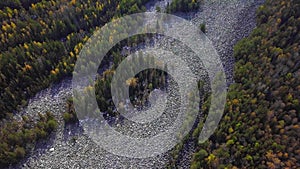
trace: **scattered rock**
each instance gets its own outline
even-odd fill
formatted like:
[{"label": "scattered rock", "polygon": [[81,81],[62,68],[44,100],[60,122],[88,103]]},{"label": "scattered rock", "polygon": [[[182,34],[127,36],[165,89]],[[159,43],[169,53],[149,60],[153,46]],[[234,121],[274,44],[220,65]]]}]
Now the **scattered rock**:
[{"label": "scattered rock", "polygon": [[[64,139],[63,135],[64,131],[64,125],[62,117],[65,107],[65,102],[68,97],[72,96],[71,79],[67,79],[37,94],[34,98],[30,100],[29,105],[24,109],[23,114],[32,117],[36,117],[37,112],[45,113],[47,111],[51,110],[59,121],[59,127],[57,131],[51,138],[52,140],[48,142],[46,147],[53,147],[46,151],[34,151],[30,158],[26,159],[24,164],[20,165],[24,167],[29,166],[31,168],[165,168],[165,165],[169,162],[170,156],[168,153],[145,159],[134,159],[118,156],[107,152],[102,149],[87,136],[83,134],[78,135],[75,145],[69,145],[70,138]],[[244,0],[231,2],[215,1],[211,3],[204,4],[200,12],[193,14],[192,22],[198,25],[202,23],[206,24],[207,35],[214,45],[221,56],[226,72],[228,83],[233,83],[233,67],[234,63],[233,54],[233,45],[240,39],[248,35],[255,26],[255,11],[257,6],[263,2],[263,0],[253,1],[249,2]],[[189,168],[190,162],[194,148],[193,144],[188,143],[187,147],[182,154],[182,162],[178,163],[179,168]],[[162,129],[158,129],[151,133],[150,130],[145,133],[148,135],[155,134]],[[127,129],[131,135],[132,133],[131,129],[138,127],[133,124]],[[161,6],[170,0],[156,1]],[[149,126],[153,129],[159,127],[153,124]],[[156,5],[154,4],[150,10],[154,9]],[[158,42],[165,39],[160,37]],[[138,131],[142,132],[143,130]]]}]

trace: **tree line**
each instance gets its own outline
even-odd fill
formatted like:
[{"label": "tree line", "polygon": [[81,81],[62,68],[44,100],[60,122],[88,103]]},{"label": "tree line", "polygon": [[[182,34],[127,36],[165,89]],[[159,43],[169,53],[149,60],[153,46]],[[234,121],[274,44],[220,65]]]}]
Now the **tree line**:
[{"label": "tree line", "polygon": [[[0,21],[1,23],[0,34],[0,117],[1,132],[0,166],[3,167],[17,162],[27,154],[37,140],[47,137],[51,131],[55,129],[57,122],[51,113],[47,113],[44,117],[41,113],[40,118],[37,123],[25,116],[21,121],[16,121],[13,116],[19,109],[27,104],[29,98],[33,96],[38,92],[46,88],[51,84],[71,75],[73,71],[76,60],[83,45],[94,30],[102,26],[113,18],[133,13],[144,11],[143,4],[147,1],[143,0],[136,1],[130,0],[98,1],[94,0],[85,1],[81,0],[52,0],[48,1],[34,0],[5,0],[0,2]],[[71,100],[67,104],[67,112],[63,115],[66,122],[76,120],[72,107]],[[39,112],[36,112],[37,117]]]},{"label": "tree line", "polygon": [[[257,11],[257,28],[254,29],[250,36],[237,43],[234,48],[234,56],[236,60],[235,71],[235,83],[229,89],[225,111],[224,115],[220,123],[218,128],[208,141],[202,144],[198,144],[196,153],[194,154],[191,168],[195,169],[202,168],[298,168],[300,159],[299,155],[300,149],[300,131],[299,118],[300,106],[299,102],[300,98],[300,72],[299,49],[300,35],[299,31],[300,27],[300,5],[299,1],[267,0]],[[198,128],[193,133],[195,142],[204,123],[199,123]],[[203,112],[208,112],[209,106],[209,97],[202,107]]]}]

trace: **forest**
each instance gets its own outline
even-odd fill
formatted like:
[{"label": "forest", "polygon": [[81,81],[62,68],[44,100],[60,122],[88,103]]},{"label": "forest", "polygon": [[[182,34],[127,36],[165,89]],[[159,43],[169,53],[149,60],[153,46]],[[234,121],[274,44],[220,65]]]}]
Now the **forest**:
[{"label": "forest", "polygon": [[[39,0],[5,0],[0,2],[0,19],[1,25],[0,36],[0,97],[0,125],[1,129],[0,136],[0,167],[14,163],[26,156],[26,152],[30,150],[38,139],[44,138],[55,129],[57,125],[56,119],[48,111],[47,115],[40,114],[40,119],[37,124],[27,117],[23,116],[21,122],[14,119],[13,116],[23,107],[27,105],[29,99],[41,90],[46,88],[53,83],[70,76],[73,70],[76,59],[84,43],[95,29],[102,26],[113,18],[128,14],[140,12],[145,10],[143,6],[145,0],[136,1],[130,0],[99,1],[93,0],[86,1],[72,0],[53,0],[49,1]],[[77,118],[72,116],[71,108],[63,116],[68,123]],[[65,104],[70,105],[70,100]],[[42,112],[36,112],[37,116]]]},{"label": "forest", "polygon": [[[84,44],[94,31],[113,19],[121,16],[145,11],[144,4],[148,1],[144,0],[112,0],[106,1],[90,0],[86,1],[82,0],[4,0],[0,2],[0,21],[1,23],[0,34],[0,124],[1,129],[0,136],[0,167],[7,166],[17,162],[28,155],[31,149],[34,148],[35,142],[41,139],[46,139],[57,127],[57,121],[51,112],[44,113],[40,112],[35,112],[39,119],[37,122],[24,115],[20,121],[13,118],[20,110],[28,104],[29,99],[42,90],[48,87],[52,84],[72,75],[76,60]],[[150,70],[144,72],[128,82],[131,87],[132,94],[138,95],[138,98],[145,99],[147,95],[144,96],[137,92],[140,89],[144,91],[163,86],[166,75],[162,72],[154,70]],[[107,70],[104,75],[100,75],[96,85],[96,89],[102,96],[98,95],[97,100],[101,106],[101,110],[106,111],[111,115],[114,114],[111,102],[108,102],[110,96],[107,91],[113,70]],[[73,99],[69,98],[66,103],[67,111],[62,115],[66,123],[73,123],[78,121],[73,105]],[[184,1],[176,1],[177,4],[171,3],[170,13],[191,8],[196,9],[195,2],[186,1],[191,5],[177,8],[177,5]],[[114,62],[116,66],[124,58],[120,53],[121,46],[116,46],[108,55],[115,55]],[[142,85],[142,80],[138,81],[138,77],[149,74],[149,84]],[[143,41],[141,37],[136,37],[132,41],[121,43],[128,45]],[[107,56],[107,60],[103,61],[107,63],[110,59]],[[139,104],[136,101],[132,100],[135,104]]]},{"label": "forest", "polygon": [[[299,102],[300,98],[300,60],[299,56],[300,38],[300,1],[286,0],[288,1],[268,0],[257,11],[257,28],[254,29],[250,36],[240,41],[234,48],[234,56],[236,60],[235,69],[235,83],[229,89],[225,111],[218,128],[206,143],[198,144],[197,151],[193,157],[191,168],[195,169],[202,168],[268,168],[272,169],[281,168],[299,168],[300,155],[300,127],[299,123],[300,117],[300,106]],[[193,134],[195,142],[204,123],[199,123],[198,127]],[[207,112],[209,107],[209,97],[202,107],[203,112]]]},{"label": "forest", "polygon": [[[218,128],[206,143],[198,143],[198,137],[204,121],[200,122],[190,135],[172,151],[175,160],[183,146],[184,142],[192,138],[197,146],[191,162],[191,169],[209,168],[300,168],[300,152],[300,68],[299,50],[300,46],[300,2],[296,0],[266,0],[265,4],[259,7],[257,11],[257,26],[249,37],[245,38],[236,44],[234,48],[235,66],[234,77],[235,83],[229,87],[225,111]],[[59,124],[52,112],[36,112],[36,120],[22,114],[20,120],[13,117],[27,105],[29,100],[40,91],[65,78],[72,76],[75,63],[83,46],[94,31],[113,19],[129,14],[146,11],[144,6],[149,0],[106,0],[0,0],[0,6],[0,144],[0,168],[6,167],[16,163],[29,155],[36,142],[47,139],[57,128]],[[93,89],[86,88],[87,92],[95,89],[99,108],[109,116],[119,116],[111,100],[110,85],[112,77],[117,66],[126,58],[121,52],[123,45],[132,46],[156,35],[139,35],[116,45],[106,56],[104,64],[112,62],[112,66],[97,76],[96,83]],[[165,89],[169,77],[166,72],[154,69],[150,69],[141,72],[131,79],[119,79],[126,82],[130,89],[130,101],[138,107],[147,103],[150,91],[154,89]],[[192,0],[174,0],[166,6],[166,13],[188,12],[200,9],[202,1]],[[66,110],[62,115],[66,124],[78,122],[74,108],[72,97],[65,102]],[[201,112],[206,118],[210,105],[210,96],[206,95],[205,101],[201,107]],[[134,61],[135,65],[154,62],[140,58]],[[174,160],[170,160],[169,168],[176,168]],[[203,23],[200,27],[203,32],[207,29]],[[166,69],[165,65],[160,65]]]}]

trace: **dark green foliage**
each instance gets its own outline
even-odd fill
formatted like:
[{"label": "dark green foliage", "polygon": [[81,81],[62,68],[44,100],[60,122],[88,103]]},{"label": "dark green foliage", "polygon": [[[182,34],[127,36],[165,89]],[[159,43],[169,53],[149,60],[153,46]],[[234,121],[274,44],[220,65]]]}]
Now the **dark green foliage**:
[{"label": "dark green foliage", "polygon": [[16,158],[23,158],[25,155],[25,149],[22,147],[17,147],[14,152],[16,156]]},{"label": "dark green foliage", "polygon": [[[119,83],[126,83],[129,87],[129,94],[131,103],[135,106],[142,107],[147,101],[150,92],[155,89],[164,89],[166,84],[167,77],[166,73],[160,70],[156,69],[148,69],[139,73],[134,77],[130,79],[124,79],[124,76],[117,78]],[[118,114],[117,112],[114,112],[115,106],[111,100],[111,84],[112,78],[115,72],[115,67],[126,57],[122,57],[119,52],[114,52],[115,62],[112,69],[107,70],[100,76],[98,78],[95,85],[96,97],[99,107],[102,112],[106,112],[110,115],[114,116]],[[134,56],[133,63],[140,66],[144,64],[154,63],[154,60],[150,59],[145,59],[144,56]],[[127,72],[133,71],[133,67],[126,69]]]},{"label": "dark green foliage", "polygon": [[204,33],[206,33],[206,27],[205,23],[201,23],[203,24],[200,24],[200,30]]},{"label": "dark green foliage", "polygon": [[73,102],[73,98],[71,98],[67,100],[66,107],[67,107],[66,110],[67,110],[63,115],[63,116],[65,123],[74,123],[78,122],[78,120],[74,107]]},{"label": "dark green foliage", "polygon": [[97,27],[102,26],[113,17],[142,11],[142,5],[146,1],[131,1],[127,0],[107,1],[91,1],[87,2],[83,5],[75,0],[71,1],[58,1],[23,0],[9,1],[4,0],[0,5],[0,20],[1,24],[0,33],[0,91],[1,95],[0,100],[0,119],[5,118],[20,106],[24,106],[29,98],[48,86],[53,82],[70,75],[73,70],[76,59],[84,43],[87,39],[91,31]]},{"label": "dark green foliage", "polygon": [[200,5],[200,3],[203,1],[199,0],[173,0],[170,5],[169,3],[166,9],[167,14],[168,13],[183,12],[189,12],[194,11],[198,9],[199,9]]},{"label": "dark green foliage", "polygon": [[201,150],[196,153],[195,152],[194,159],[195,160],[203,160],[206,156],[207,158],[208,154],[206,150],[202,149]]},{"label": "dark green foliage", "polygon": [[[81,49],[93,30],[102,26],[113,18],[131,13],[140,12],[145,9],[142,5],[147,1],[143,0],[136,1],[130,0],[98,1],[92,0],[87,2],[76,0],[65,1],[57,0],[46,1],[38,0],[1,0],[0,3],[0,96],[0,121],[7,125],[1,126],[0,137],[0,168],[16,162],[20,158],[24,157],[23,148],[27,154],[27,147],[32,147],[38,139],[46,138],[49,133],[56,128],[58,124],[53,117],[48,114],[45,116],[40,115],[40,120],[36,123],[25,117],[18,124],[11,118],[19,109],[27,104],[27,100],[41,90],[46,88],[52,83],[71,75],[77,58]],[[65,122],[76,122],[77,118],[72,107],[69,106],[64,116]]]},{"label": "dark green foliage", "polygon": [[[0,139],[0,166],[1,168],[6,166],[17,162],[24,157],[25,157],[26,153],[30,151],[30,147],[34,146],[34,144],[37,140],[46,138],[52,131],[56,129],[57,125],[57,121],[54,118],[52,114],[49,112],[44,115],[39,114],[40,118],[36,123],[29,121],[12,121],[1,126]],[[24,120],[28,117],[23,117]],[[30,127],[25,127],[29,125]]]},{"label": "dark green foliage", "polygon": [[[299,1],[267,0],[265,4],[257,10],[258,25],[249,37],[242,40],[234,46],[234,55],[236,59],[235,74],[235,84],[230,86],[224,116],[213,136],[204,144],[198,144],[199,152],[195,153],[192,164],[192,168],[284,168],[299,168],[300,136],[299,116],[300,84],[299,50],[300,34],[299,30],[300,22],[300,5]],[[204,150],[210,154],[204,158],[199,158],[199,153]],[[205,103],[202,108],[207,113],[210,104]],[[200,132],[195,132],[195,135]]]},{"label": "dark green foliage", "polygon": [[161,12],[161,8],[158,6],[156,6],[156,12]]}]

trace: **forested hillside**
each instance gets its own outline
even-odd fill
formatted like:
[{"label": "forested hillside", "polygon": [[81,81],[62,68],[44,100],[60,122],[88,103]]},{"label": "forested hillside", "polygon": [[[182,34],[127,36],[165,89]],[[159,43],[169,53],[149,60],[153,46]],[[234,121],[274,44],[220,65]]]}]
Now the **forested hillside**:
[{"label": "forested hillside", "polygon": [[100,1],[94,0],[85,1],[81,0],[53,0],[49,1],[33,0],[4,0],[0,2],[0,19],[1,25],[0,36],[0,125],[1,129],[0,136],[0,167],[14,163],[25,156],[27,151],[34,147],[34,142],[41,138],[45,138],[58,124],[50,112],[45,115],[35,113],[39,118],[38,122],[23,116],[21,121],[17,121],[11,117],[14,113],[27,104],[28,99],[54,82],[71,75],[77,57],[84,43],[96,28],[102,26],[114,17],[119,17],[123,15],[144,11],[143,5],[147,0],[138,0],[140,1],[128,0]]},{"label": "forested hillside", "polygon": [[[40,91],[65,78],[70,77],[79,54],[84,44],[94,31],[113,19],[124,15],[141,12],[146,10],[144,5],[148,0],[99,0],[52,0],[48,1],[40,0],[4,0],[0,2],[0,95],[0,125],[1,129],[0,134],[0,167],[7,166],[17,162],[24,157],[34,148],[36,141],[47,138],[50,133],[57,128],[58,122],[53,115],[53,112],[47,112],[44,116],[42,112],[36,112],[36,119],[31,119],[25,115],[19,120],[15,120],[15,116],[28,102],[28,100]],[[147,96],[146,91],[163,86],[165,80],[163,72],[152,70],[143,72],[127,82],[131,89],[131,94],[136,95],[131,100],[136,104],[141,104],[136,101],[137,98],[144,100]],[[115,67],[110,70],[106,70],[100,77],[96,85],[97,91],[102,95],[97,95],[97,99],[102,110],[111,115],[116,113],[111,111],[113,109],[108,92],[109,84],[113,72]],[[170,4],[169,12],[182,11],[186,11],[199,8],[198,1],[184,0],[186,1],[175,1]],[[66,123],[76,122],[77,120],[73,107],[71,99],[66,103],[67,111],[62,115]],[[114,56],[113,62],[116,65],[125,58],[120,54],[122,47],[118,45],[107,54]],[[142,86],[142,75],[149,75],[146,87]],[[141,41],[138,36],[132,39],[134,43]],[[128,41],[121,44],[124,45],[131,45],[132,41]],[[113,61],[109,56],[105,58],[111,61]],[[107,64],[107,60],[104,60],[105,64]]]},{"label": "forested hillside", "polygon": [[[201,168],[298,168],[300,167],[300,112],[300,59],[299,55],[300,45],[300,1],[294,0],[267,0],[265,4],[258,9],[257,14],[257,27],[248,38],[243,39],[235,46],[234,55],[236,60],[235,71],[235,84],[231,86],[229,90],[225,112],[217,130],[209,140],[202,144],[198,144],[198,152],[194,154],[192,165],[192,169]],[[207,113],[209,105],[209,100],[203,106],[203,111]],[[194,131],[194,136],[198,134],[203,124],[200,123],[197,130]]]},{"label": "forested hillside", "polygon": [[66,0],[58,1],[40,1],[36,0],[30,1],[5,1],[1,1],[0,10],[0,17],[2,25],[0,32],[1,37],[0,44],[0,75],[1,83],[0,118],[5,117],[13,112],[20,104],[24,106],[27,102],[26,100],[37,92],[46,87],[52,82],[65,76],[70,75],[73,69],[76,58],[80,51],[84,42],[95,28],[103,25],[109,21],[113,17],[117,17],[122,15],[141,11],[142,5],[146,1],[127,1],[123,0],[109,1],[92,1],[84,2],[74,0],[70,1]]},{"label": "forested hillside", "polygon": [[[235,67],[235,84],[230,85],[225,111],[218,128],[208,141],[201,144],[197,142],[198,136],[203,126],[201,121],[192,133],[180,144],[171,151],[170,164],[162,164],[177,169],[176,162],[181,160],[180,151],[186,148],[185,143],[191,140],[197,146],[191,164],[191,168],[300,168],[300,61],[299,57],[300,43],[300,0],[266,0],[265,4],[257,10],[257,27],[248,38],[242,40],[234,47]],[[113,19],[128,14],[146,11],[144,6],[149,0],[0,0],[0,168],[11,167],[30,154],[36,145],[37,141],[49,139],[49,135],[59,133],[57,129],[64,127],[57,117],[61,115],[54,111],[34,112],[33,118],[25,115],[19,117],[20,110],[25,107],[30,99],[43,89],[72,75],[75,63],[84,44],[94,31]],[[119,114],[115,108],[110,91],[110,83],[117,67],[127,56],[123,52],[123,46],[130,49],[127,54],[134,52],[139,44],[143,44],[157,35],[148,34],[135,36],[121,42],[112,48],[98,68],[107,69],[97,76],[95,86],[84,88],[88,92],[96,90],[96,97],[100,110],[105,113],[106,118],[112,117],[119,120]],[[130,100],[136,107],[141,108],[148,103],[149,93],[155,89],[166,89],[171,78],[166,72],[153,69],[149,69],[141,72],[131,79],[118,78],[129,86]],[[102,162],[92,159],[95,147],[84,142],[81,136],[81,143],[73,147],[60,143],[51,154],[63,154],[59,156],[46,156],[48,160],[53,157],[58,159],[57,163],[67,162],[69,166],[87,159],[97,163],[106,163],[105,158],[99,157]],[[204,0],[172,0],[165,4],[164,12],[171,13],[186,13],[199,10]],[[78,122],[72,97],[66,103],[64,110],[61,114],[66,123],[71,125]],[[201,105],[204,118],[206,117],[210,106],[210,97],[206,97],[205,103]],[[133,61],[135,65],[148,64],[155,61],[139,58]],[[109,155],[109,165],[117,165],[119,158]],[[204,22],[200,26],[202,32],[207,31]],[[161,11],[160,7],[156,5],[156,10]],[[76,137],[71,138],[75,145]],[[40,168],[38,164],[30,167]],[[131,166],[131,161],[124,162]],[[50,167],[54,164],[50,159]],[[72,154],[75,148],[77,154]],[[85,158],[79,160],[74,157]],[[65,149],[56,148],[65,146]],[[63,162],[64,156],[68,159]],[[166,65],[160,65],[166,69]],[[126,71],[132,71],[129,67]],[[151,164],[157,164],[151,160]],[[125,107],[121,104],[116,106]]]}]

